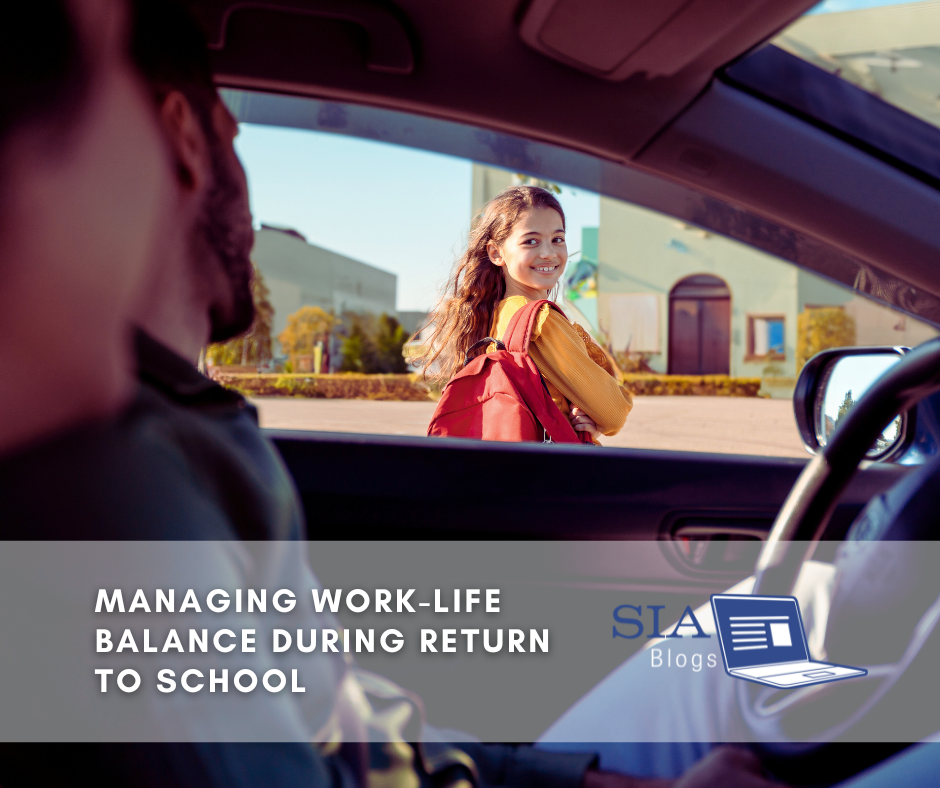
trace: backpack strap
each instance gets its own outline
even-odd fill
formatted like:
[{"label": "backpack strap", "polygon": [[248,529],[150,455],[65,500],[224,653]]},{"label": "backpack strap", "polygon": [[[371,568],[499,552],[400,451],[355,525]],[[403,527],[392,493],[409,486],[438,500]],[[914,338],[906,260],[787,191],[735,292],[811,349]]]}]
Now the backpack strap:
[{"label": "backpack strap", "polygon": [[[511,352],[528,352],[531,337],[539,311],[543,305],[547,304],[567,320],[566,316],[562,309],[553,302],[547,299],[542,299],[537,301],[531,302],[514,314],[510,321],[503,338],[505,349]],[[582,431],[575,431],[580,443],[593,444],[589,434]],[[543,375],[540,372],[539,377],[547,397],[551,401],[551,395]],[[546,444],[553,442],[544,428]]]},{"label": "backpack strap", "polygon": [[497,350],[507,350],[503,342],[497,339],[490,337],[485,337],[472,345],[466,352],[464,366],[467,366],[471,360],[471,355],[480,348],[495,343]]},{"label": "backpack strap", "polygon": [[553,302],[547,299],[540,300],[531,302],[516,312],[511,319],[502,340],[509,352],[528,352],[529,345],[539,311],[543,305],[547,304],[565,317],[564,312]]}]

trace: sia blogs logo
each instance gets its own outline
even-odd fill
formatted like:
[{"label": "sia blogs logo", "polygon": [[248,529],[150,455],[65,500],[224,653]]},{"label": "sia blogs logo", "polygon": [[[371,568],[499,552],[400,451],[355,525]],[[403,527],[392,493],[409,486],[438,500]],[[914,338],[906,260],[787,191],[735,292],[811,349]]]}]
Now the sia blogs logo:
[{"label": "sia blogs logo", "polygon": [[712,595],[711,605],[720,642],[725,669],[730,676],[779,688],[790,688],[847,679],[867,675],[867,669],[812,661],[808,649],[798,600],[794,597],[731,595]]},{"label": "sia blogs logo", "polygon": [[[645,610],[651,613],[650,634],[646,634],[646,640],[680,638],[690,635],[692,639],[710,639],[711,635],[706,633],[696,616],[691,606],[687,606],[669,634],[662,633],[660,614],[666,605],[646,605]],[[690,655],[682,651],[674,655],[670,646],[663,648],[649,648],[651,668],[684,668],[688,666],[695,672],[700,672],[706,664],[710,669],[718,666],[717,654],[696,652]],[[625,604],[614,609],[613,637],[634,640],[643,636],[645,631],[643,607]]]},{"label": "sia blogs logo", "polygon": [[[687,606],[669,634],[661,631],[660,615],[665,605],[645,605],[652,618],[648,639],[664,639],[663,648],[649,648],[651,668],[683,668],[690,664],[693,672],[699,672],[706,665],[713,669],[718,663],[716,654],[686,653],[687,648],[677,649],[674,655],[668,644],[670,639],[691,636],[691,640],[711,638],[710,632],[717,632],[726,673],[731,677],[784,689],[865,676],[868,672],[863,668],[813,661],[809,653],[798,600],[794,597],[716,594],[711,597],[711,619],[706,619],[708,612],[698,614],[706,621],[704,628],[691,607]],[[624,604],[614,609],[613,637],[634,640],[643,636],[645,631],[643,607]]]}]

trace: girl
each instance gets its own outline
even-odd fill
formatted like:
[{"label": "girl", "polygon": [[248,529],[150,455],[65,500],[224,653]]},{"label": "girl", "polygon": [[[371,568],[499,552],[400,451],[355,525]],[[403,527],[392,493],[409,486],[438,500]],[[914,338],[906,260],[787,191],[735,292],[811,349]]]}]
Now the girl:
[{"label": "girl", "polygon": [[[490,202],[472,230],[466,252],[459,258],[440,302],[428,320],[433,331],[417,364],[425,367],[425,376],[445,383],[462,368],[467,349],[484,337],[502,338],[514,313],[531,301],[548,298],[562,277],[567,259],[564,213],[557,199],[545,189],[531,186],[510,187]],[[580,326],[573,325],[546,305],[540,309],[529,352],[546,382],[553,401],[570,420],[575,430],[588,432],[595,442],[599,434],[614,435],[621,429],[632,406],[632,396],[618,385],[606,355]]]}]

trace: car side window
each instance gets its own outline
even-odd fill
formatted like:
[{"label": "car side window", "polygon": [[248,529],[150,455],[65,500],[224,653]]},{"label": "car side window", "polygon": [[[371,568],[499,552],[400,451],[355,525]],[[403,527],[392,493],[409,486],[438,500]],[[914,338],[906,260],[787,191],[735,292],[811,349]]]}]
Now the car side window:
[{"label": "car side window", "polygon": [[502,190],[514,184],[535,183],[554,191],[566,213],[568,261],[556,301],[612,358],[623,387],[632,392],[635,405],[621,433],[600,439],[606,446],[807,457],[793,419],[791,397],[801,366],[819,350],[844,345],[915,345],[937,334],[932,326],[750,246],[641,206],[543,178],[530,165],[524,173],[459,158],[355,137],[281,126],[243,123],[236,144],[248,177],[255,220],[256,324],[247,336],[206,350],[209,374],[252,397],[264,427],[400,435],[425,435],[438,393],[410,362],[427,338],[427,317],[454,262],[463,249],[474,217]]}]

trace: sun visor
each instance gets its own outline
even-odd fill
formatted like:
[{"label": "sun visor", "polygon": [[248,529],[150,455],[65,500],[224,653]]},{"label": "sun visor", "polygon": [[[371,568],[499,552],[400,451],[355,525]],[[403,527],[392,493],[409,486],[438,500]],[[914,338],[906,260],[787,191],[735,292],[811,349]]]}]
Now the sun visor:
[{"label": "sun visor", "polygon": [[660,0],[653,2],[638,0],[534,0],[523,17],[520,35],[527,44],[547,56],[580,70],[610,81],[622,81],[635,74],[645,73],[648,78],[674,75],[726,39],[734,40],[740,54],[759,42],[814,4],[814,0],[727,0],[719,4],[711,0]]}]

